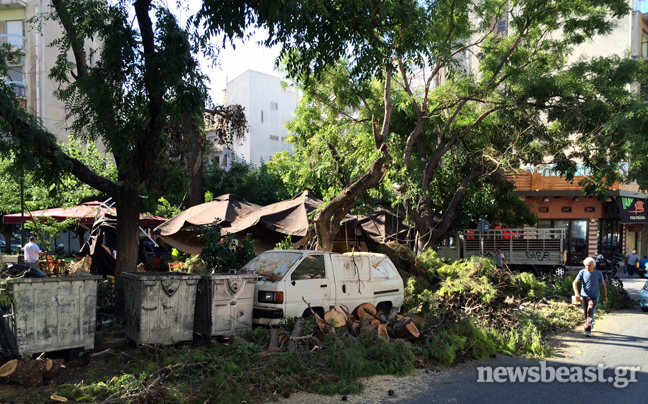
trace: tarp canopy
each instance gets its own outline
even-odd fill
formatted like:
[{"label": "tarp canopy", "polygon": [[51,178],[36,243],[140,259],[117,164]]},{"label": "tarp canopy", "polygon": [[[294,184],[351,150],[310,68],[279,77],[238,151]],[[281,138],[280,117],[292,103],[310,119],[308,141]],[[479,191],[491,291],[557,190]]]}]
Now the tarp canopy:
[{"label": "tarp canopy", "polygon": [[377,243],[386,243],[392,241],[406,242],[410,228],[403,222],[403,218],[400,218],[394,213],[384,209],[378,209],[373,211],[367,216],[360,216],[359,223],[366,235]]},{"label": "tarp canopy", "polygon": [[264,228],[281,234],[302,237],[307,236],[309,225],[309,214],[319,207],[323,204],[322,200],[318,199],[309,191],[304,191],[299,195],[289,200],[282,201],[269,205],[263,207],[232,223],[230,227],[222,229],[224,233],[237,233],[249,230],[256,226],[260,226]]},{"label": "tarp canopy", "polygon": [[[42,210],[38,210],[24,213],[25,220],[32,220],[32,218],[46,217],[50,217],[60,222],[70,218],[74,218],[79,219],[79,224],[91,226],[97,218],[106,215],[107,208],[98,201],[90,201],[77,206],[58,208],[53,208]],[[167,219],[156,216],[145,216],[140,213],[140,226],[149,228],[157,226]],[[21,224],[21,213],[14,213],[12,214],[7,214],[3,216],[3,222],[7,224]]]},{"label": "tarp canopy", "polygon": [[196,230],[186,228],[193,226],[202,226],[211,224],[218,219],[220,224],[225,227],[229,226],[233,222],[247,215],[256,210],[261,208],[260,206],[243,200],[242,198],[232,194],[226,194],[217,197],[214,201],[194,206],[182,212],[178,215],[161,224],[153,230],[153,233],[160,235],[161,239],[173,247],[186,253],[195,254],[200,253],[204,245],[199,238]]}]

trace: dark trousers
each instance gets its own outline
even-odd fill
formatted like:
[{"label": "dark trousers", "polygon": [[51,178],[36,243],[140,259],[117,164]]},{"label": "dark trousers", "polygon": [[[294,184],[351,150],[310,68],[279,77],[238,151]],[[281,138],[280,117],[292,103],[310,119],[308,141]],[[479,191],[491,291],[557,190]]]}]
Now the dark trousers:
[{"label": "dark trousers", "polygon": [[585,323],[584,327],[586,332],[591,331],[594,318],[595,312],[598,302],[598,296],[592,298],[583,296],[581,297],[583,306],[585,319]]},{"label": "dark trousers", "polygon": [[636,265],[632,265],[626,264],[626,272],[629,274],[627,275],[631,277],[633,276],[635,271]]}]

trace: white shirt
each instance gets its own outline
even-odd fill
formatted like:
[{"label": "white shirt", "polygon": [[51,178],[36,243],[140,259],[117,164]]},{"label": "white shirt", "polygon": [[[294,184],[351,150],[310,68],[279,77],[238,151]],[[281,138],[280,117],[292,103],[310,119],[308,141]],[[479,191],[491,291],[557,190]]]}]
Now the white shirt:
[{"label": "white shirt", "polygon": [[37,262],[39,259],[39,254],[42,252],[36,243],[29,241],[24,247],[24,258],[26,262],[30,263]]}]

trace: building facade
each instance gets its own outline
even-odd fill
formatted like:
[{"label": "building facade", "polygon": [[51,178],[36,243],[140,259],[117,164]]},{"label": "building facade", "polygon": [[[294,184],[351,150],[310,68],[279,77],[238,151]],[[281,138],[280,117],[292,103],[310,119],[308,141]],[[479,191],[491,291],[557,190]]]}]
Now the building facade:
[{"label": "building facade", "polygon": [[[9,44],[13,50],[19,51],[21,57],[12,57],[7,59],[9,70],[8,75],[3,80],[12,86],[14,91],[28,111],[41,120],[47,129],[61,142],[68,142],[68,133],[65,129],[65,111],[64,104],[53,95],[58,86],[48,78],[49,71],[54,65],[59,49],[47,46],[52,40],[61,36],[61,30],[57,23],[50,21],[45,22],[40,33],[29,20],[42,13],[52,11],[49,1],[41,0],[0,0],[0,44]],[[89,44],[88,51],[93,47]]]},{"label": "building facade", "polygon": [[275,153],[285,151],[293,151],[293,146],[285,141],[289,133],[283,125],[294,118],[294,112],[297,107],[299,97],[293,90],[282,88],[280,78],[251,70],[247,71],[229,82],[226,87],[226,105],[238,104],[244,107],[249,126],[249,130],[244,139],[235,142],[231,150],[215,145],[212,150],[212,154],[221,168],[228,169],[234,159],[258,166],[263,162],[269,161]]},{"label": "building facade", "polygon": [[516,185],[516,195],[525,198],[526,202],[537,215],[539,228],[562,228],[567,230],[567,265],[580,265],[586,256],[594,257],[599,253],[609,258],[617,254],[626,255],[635,247],[641,257],[648,255],[648,214],[644,212],[648,198],[648,194],[639,190],[638,184],[614,184],[608,191],[608,197],[604,200],[585,196],[579,184],[586,176],[577,176],[569,183],[564,177],[553,175],[552,170],[538,170],[536,171],[522,171],[508,177]]}]

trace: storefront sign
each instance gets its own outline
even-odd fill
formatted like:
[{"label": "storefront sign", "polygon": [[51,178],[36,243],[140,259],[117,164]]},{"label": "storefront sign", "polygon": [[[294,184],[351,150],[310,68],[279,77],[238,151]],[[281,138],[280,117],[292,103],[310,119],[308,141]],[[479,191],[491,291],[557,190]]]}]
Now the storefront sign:
[{"label": "storefront sign", "polygon": [[616,197],[619,207],[620,215],[622,223],[648,223],[648,212],[645,211],[648,207],[646,199],[623,197]]}]

